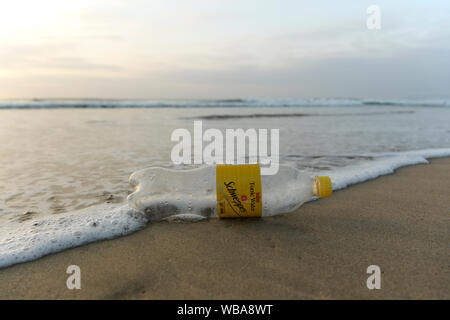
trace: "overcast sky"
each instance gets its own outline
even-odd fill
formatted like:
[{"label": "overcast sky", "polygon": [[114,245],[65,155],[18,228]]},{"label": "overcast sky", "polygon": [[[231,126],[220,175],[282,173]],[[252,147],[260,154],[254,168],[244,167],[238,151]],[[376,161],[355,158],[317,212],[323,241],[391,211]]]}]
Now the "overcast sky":
[{"label": "overcast sky", "polygon": [[[151,0],[64,1],[56,0],[0,0],[0,98],[205,98],[290,97],[295,98],[328,97],[402,98],[411,97],[450,97],[450,1],[374,1],[224,0]],[[381,8],[381,30],[370,30],[366,27],[367,7],[375,3]]]}]

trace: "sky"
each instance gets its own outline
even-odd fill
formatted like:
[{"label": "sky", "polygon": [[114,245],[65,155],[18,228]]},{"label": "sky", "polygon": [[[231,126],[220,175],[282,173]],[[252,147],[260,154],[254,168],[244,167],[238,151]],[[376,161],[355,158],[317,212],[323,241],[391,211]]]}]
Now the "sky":
[{"label": "sky", "polygon": [[[344,97],[365,98],[450,98],[450,1],[387,0],[381,1],[367,1],[234,0],[154,0],[150,1],[138,0],[0,0],[0,98],[72,98],[165,99],[282,98]],[[371,4],[380,7],[380,29],[368,29],[366,23],[370,15],[366,10]]]}]

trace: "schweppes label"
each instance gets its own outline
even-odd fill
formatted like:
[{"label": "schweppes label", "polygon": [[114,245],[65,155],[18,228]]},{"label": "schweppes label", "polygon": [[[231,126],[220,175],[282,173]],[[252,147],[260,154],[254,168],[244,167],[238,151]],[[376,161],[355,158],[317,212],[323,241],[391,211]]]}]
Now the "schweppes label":
[{"label": "schweppes label", "polygon": [[259,164],[245,165],[216,165],[216,182],[217,202],[218,214],[220,218],[260,217],[262,214],[262,194],[260,168]]}]

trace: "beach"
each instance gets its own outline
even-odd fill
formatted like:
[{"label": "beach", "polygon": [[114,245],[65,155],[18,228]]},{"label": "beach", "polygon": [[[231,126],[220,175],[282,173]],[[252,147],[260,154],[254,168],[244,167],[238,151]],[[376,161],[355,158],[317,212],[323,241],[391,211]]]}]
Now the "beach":
[{"label": "beach", "polygon": [[[185,300],[221,300],[243,300],[248,306],[221,309],[223,314],[271,314],[298,312],[305,313],[303,300],[329,300],[450,299],[450,59],[448,38],[450,2],[422,3],[385,2],[359,5],[329,1],[316,6],[299,1],[219,2],[191,1],[187,4],[164,1],[44,1],[5,1],[0,12],[0,84],[0,300],[141,300],[163,309],[163,300],[176,300],[177,316],[220,314],[212,307],[189,307]],[[264,300],[295,300],[291,310],[272,304],[249,303]]]},{"label": "beach", "polygon": [[[0,299],[449,299],[450,268],[449,247],[450,241],[449,222],[450,158],[431,159],[430,164],[422,164],[398,169],[394,174],[385,176],[338,191],[332,197],[307,203],[291,214],[262,219],[230,220],[211,219],[195,223],[177,222],[164,222],[150,223],[142,230],[128,236],[93,243],[47,256],[34,261],[15,265],[0,270]],[[68,265],[79,265],[81,272],[81,290],[69,290],[66,286]],[[381,289],[369,290],[365,283],[369,276],[366,272],[368,265],[378,265],[381,270]]]}]

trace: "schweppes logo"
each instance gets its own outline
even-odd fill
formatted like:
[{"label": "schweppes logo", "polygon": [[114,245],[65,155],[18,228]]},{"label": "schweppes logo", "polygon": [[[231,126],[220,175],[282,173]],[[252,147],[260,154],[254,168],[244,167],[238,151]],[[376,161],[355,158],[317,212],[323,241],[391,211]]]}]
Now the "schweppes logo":
[{"label": "schweppes logo", "polygon": [[247,213],[247,211],[240,199],[238,191],[234,186],[235,186],[235,182],[233,181],[229,181],[231,182],[224,182],[224,185],[228,194],[228,197],[226,197],[226,200],[231,203],[232,209],[233,207],[240,212],[240,214],[236,212],[238,215]]},{"label": "schweppes logo", "polygon": [[216,170],[217,205],[219,217],[223,218],[240,217],[259,217],[262,215],[261,186],[261,181],[259,164],[251,165],[217,165]]}]

